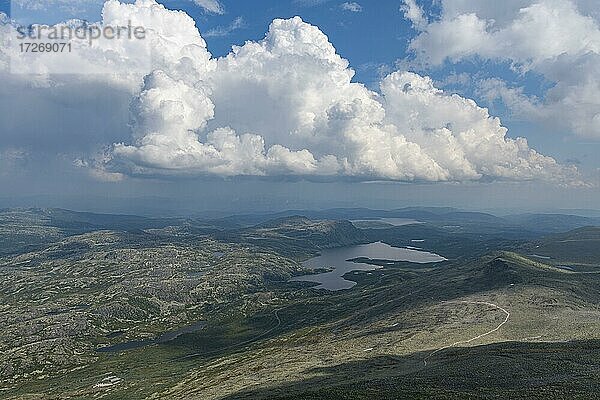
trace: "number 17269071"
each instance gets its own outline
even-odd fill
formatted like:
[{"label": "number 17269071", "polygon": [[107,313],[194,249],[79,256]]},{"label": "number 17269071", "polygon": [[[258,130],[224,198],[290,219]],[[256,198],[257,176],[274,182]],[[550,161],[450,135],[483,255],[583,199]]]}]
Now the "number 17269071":
[{"label": "number 17269071", "polygon": [[19,44],[21,53],[59,53],[70,52],[72,51],[72,47],[71,43],[64,42],[62,43],[38,43],[24,42]]}]

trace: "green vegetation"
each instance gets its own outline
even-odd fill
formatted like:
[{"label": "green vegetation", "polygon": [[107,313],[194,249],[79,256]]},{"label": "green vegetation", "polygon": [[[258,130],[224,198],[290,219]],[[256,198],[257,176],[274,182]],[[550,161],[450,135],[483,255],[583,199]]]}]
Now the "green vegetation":
[{"label": "green vegetation", "polygon": [[[504,225],[493,231],[489,224],[497,219],[478,214],[464,224],[459,221],[467,215],[451,213],[457,225],[447,226],[450,211],[444,210],[441,224],[432,220],[423,224],[359,230],[348,222],[291,217],[259,222],[255,227],[224,221],[171,220],[172,225],[160,226],[155,219],[133,230],[95,230],[74,235],[46,219],[47,229],[29,218],[36,211],[0,213],[4,235],[40,230],[40,249],[14,250],[0,259],[0,319],[0,398],[15,399],[93,398],[114,399],[372,399],[469,399],[474,398],[595,399],[600,391],[600,257],[597,244],[600,228],[582,228],[565,234],[537,237],[527,228]],[[364,260],[383,267],[374,271],[350,272],[345,277],[358,283],[353,289],[334,292],[311,289],[312,283],[286,282],[291,276],[308,273],[299,262],[325,248],[369,242],[377,239],[396,246],[414,246],[446,256],[450,261],[434,264]],[[205,329],[181,335],[170,341],[117,352],[97,352],[100,347],[150,339],[200,321],[207,321]],[[430,210],[415,210],[424,215],[438,215]],[[107,228],[120,218],[106,218]],[[569,271],[565,264],[582,268]]]}]

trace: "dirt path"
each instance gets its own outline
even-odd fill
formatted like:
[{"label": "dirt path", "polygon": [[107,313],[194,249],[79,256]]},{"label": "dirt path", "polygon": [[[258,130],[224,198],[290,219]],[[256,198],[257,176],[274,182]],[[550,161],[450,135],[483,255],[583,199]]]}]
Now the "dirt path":
[{"label": "dirt path", "polygon": [[484,333],[469,339],[455,342],[451,344],[437,349],[428,354],[423,361],[426,366],[427,364],[427,360],[431,357],[437,353],[449,348],[462,344],[466,344],[474,341],[491,334],[499,330],[503,325],[507,323],[510,317],[510,312],[503,308],[493,303],[481,301],[458,301],[454,302],[446,302],[442,304],[469,304],[486,305],[492,307],[505,313],[506,317],[500,324],[493,329]]}]

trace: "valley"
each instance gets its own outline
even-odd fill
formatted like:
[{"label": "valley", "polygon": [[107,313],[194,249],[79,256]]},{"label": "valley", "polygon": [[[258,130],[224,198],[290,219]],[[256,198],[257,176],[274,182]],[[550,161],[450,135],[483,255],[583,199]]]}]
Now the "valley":
[{"label": "valley", "polygon": [[[599,228],[577,219],[586,225],[573,228],[571,219],[561,217],[557,223],[568,225],[562,234],[555,228],[539,231],[541,215],[534,225],[517,225],[511,219],[445,210],[410,209],[379,213],[382,218],[405,218],[421,223],[355,227],[350,221],[371,219],[375,210],[294,211],[286,215],[240,216],[221,219],[151,219],[71,213],[63,210],[3,211],[4,235],[19,232],[0,260],[1,290],[0,398],[15,399],[67,398],[256,399],[368,399],[377,391],[379,398],[565,398],[594,399],[600,391],[600,271]],[[323,288],[320,276],[333,273],[350,286]],[[35,237],[35,248],[24,244],[28,235]]]}]

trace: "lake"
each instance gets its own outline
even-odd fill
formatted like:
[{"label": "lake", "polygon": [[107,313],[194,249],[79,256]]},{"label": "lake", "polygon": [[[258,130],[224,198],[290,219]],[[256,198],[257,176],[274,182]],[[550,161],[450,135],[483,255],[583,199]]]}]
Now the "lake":
[{"label": "lake", "polygon": [[386,229],[392,226],[400,226],[416,224],[422,224],[423,222],[411,219],[401,218],[374,218],[372,219],[359,219],[349,221],[356,227],[362,229]]},{"label": "lake", "polygon": [[320,284],[314,288],[334,291],[352,288],[356,283],[343,278],[344,274],[353,271],[368,271],[375,270],[381,267],[360,262],[347,261],[361,257],[372,259],[396,261],[404,261],[416,263],[435,263],[448,260],[437,254],[421,250],[395,247],[381,242],[375,242],[369,244],[328,249],[323,250],[321,255],[303,262],[303,266],[313,269],[320,268],[335,268],[331,272],[293,277],[290,281],[316,282]]},{"label": "lake", "polygon": [[174,340],[183,334],[192,333],[202,330],[206,325],[206,321],[199,321],[195,323],[175,330],[165,332],[157,338],[153,339],[135,340],[119,343],[111,346],[101,347],[95,350],[99,352],[116,352],[138,348],[156,344],[167,343]]}]

